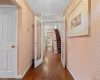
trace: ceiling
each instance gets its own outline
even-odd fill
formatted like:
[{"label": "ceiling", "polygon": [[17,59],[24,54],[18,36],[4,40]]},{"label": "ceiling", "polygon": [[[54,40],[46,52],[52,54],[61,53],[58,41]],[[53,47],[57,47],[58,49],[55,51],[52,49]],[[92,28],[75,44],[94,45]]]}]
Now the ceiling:
[{"label": "ceiling", "polygon": [[53,32],[55,28],[56,25],[56,28],[59,28],[59,23],[45,23],[44,26],[45,31],[48,32]]},{"label": "ceiling", "polygon": [[55,14],[62,14],[64,11],[66,7],[69,2],[69,0],[26,0],[26,1],[33,11],[34,13],[38,13],[38,14],[42,13],[46,14],[50,13]]}]

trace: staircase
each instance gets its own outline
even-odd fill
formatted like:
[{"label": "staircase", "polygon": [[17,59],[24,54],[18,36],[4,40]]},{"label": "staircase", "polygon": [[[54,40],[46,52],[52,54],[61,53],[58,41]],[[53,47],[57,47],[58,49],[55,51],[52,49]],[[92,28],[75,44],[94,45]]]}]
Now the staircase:
[{"label": "staircase", "polygon": [[61,39],[60,34],[58,30],[59,29],[55,29],[56,39],[57,45],[57,49],[58,53],[61,53]]}]

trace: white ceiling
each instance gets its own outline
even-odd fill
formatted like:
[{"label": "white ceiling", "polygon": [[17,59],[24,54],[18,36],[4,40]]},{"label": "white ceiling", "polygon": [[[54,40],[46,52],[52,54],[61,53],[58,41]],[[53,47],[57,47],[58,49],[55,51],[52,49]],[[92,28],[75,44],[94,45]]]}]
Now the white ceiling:
[{"label": "white ceiling", "polygon": [[44,28],[46,32],[50,32],[54,31],[56,25],[57,30],[59,27],[59,23],[45,23],[44,26]]},{"label": "white ceiling", "polygon": [[69,1],[70,0],[26,0],[29,6],[30,6],[34,13],[43,13],[47,14],[48,13],[61,14],[63,13]]},{"label": "white ceiling", "polygon": [[55,28],[55,24],[44,24],[45,31],[48,32],[52,32]]}]

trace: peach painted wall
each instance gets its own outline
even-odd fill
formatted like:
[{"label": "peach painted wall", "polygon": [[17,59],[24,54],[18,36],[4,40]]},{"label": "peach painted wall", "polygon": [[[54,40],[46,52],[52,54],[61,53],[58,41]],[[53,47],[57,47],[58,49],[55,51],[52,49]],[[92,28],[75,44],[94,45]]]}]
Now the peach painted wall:
[{"label": "peach painted wall", "polygon": [[[90,32],[90,36],[79,37],[69,38],[67,36],[66,41],[67,41],[66,45],[67,43],[66,60],[66,64],[69,68],[73,75],[76,79],[77,80],[100,80],[100,35],[99,37],[100,31],[100,0],[91,0],[91,19],[90,24],[91,24],[90,28],[91,34]],[[71,0],[71,2],[66,9],[66,14],[65,12],[66,20],[67,22],[67,18],[71,11],[73,10],[80,0]],[[67,34],[67,29],[66,32]],[[66,26],[67,28],[67,25]],[[97,79],[94,79],[95,78]]]},{"label": "peach painted wall", "polygon": [[17,7],[18,13],[18,34],[19,32],[18,37],[18,74],[20,75],[24,73],[24,72],[31,63],[33,58],[34,50],[33,52],[34,48],[34,29],[33,25],[34,21],[34,17],[32,12],[29,8],[25,2],[25,0],[12,0],[12,1],[16,6],[17,4],[18,9]]}]

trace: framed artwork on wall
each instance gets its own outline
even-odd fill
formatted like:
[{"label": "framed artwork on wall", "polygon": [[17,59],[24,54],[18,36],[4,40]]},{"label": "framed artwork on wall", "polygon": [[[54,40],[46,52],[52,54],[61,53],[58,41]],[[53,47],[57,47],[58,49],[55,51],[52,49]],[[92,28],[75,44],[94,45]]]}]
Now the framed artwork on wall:
[{"label": "framed artwork on wall", "polygon": [[82,0],[75,8],[70,14],[68,17],[68,21],[67,19],[68,25],[68,37],[82,36],[90,35],[89,34],[89,28],[90,24],[89,26],[90,22],[90,8],[91,4],[90,6],[90,0]]}]

